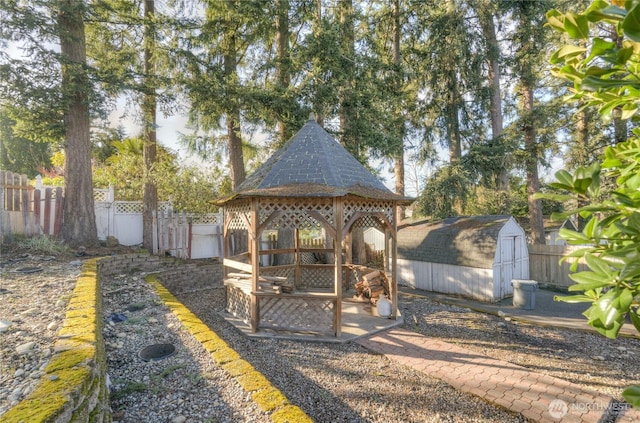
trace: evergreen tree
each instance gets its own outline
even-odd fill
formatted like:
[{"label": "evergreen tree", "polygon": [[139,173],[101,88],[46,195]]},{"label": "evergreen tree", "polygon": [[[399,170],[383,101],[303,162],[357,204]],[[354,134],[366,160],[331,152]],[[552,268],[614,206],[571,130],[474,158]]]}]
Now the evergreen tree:
[{"label": "evergreen tree", "polygon": [[65,149],[65,197],[63,213],[62,237],[70,246],[91,246],[97,243],[97,230],[94,205],[91,162],[89,93],[92,89],[86,69],[86,54],[84,24],[85,5],[81,2],[70,0],[61,0],[57,11],[57,28],[60,40],[61,86],[63,113]]}]

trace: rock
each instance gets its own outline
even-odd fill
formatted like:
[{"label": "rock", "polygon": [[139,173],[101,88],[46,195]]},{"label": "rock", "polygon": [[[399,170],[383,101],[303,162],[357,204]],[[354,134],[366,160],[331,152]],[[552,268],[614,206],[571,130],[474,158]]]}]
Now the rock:
[{"label": "rock", "polygon": [[21,313],[21,314],[31,316],[36,315],[40,313],[40,309],[38,308],[31,308],[27,310]]},{"label": "rock", "polygon": [[57,329],[58,325],[58,323],[54,321],[55,322],[50,322],[47,326],[47,330],[51,331],[55,331]]},{"label": "rock", "polygon": [[158,319],[157,319],[153,317],[149,317],[151,318],[148,318],[148,322],[151,323],[158,323]]},{"label": "rock", "polygon": [[501,310],[498,311],[498,316],[501,317],[505,317],[505,313]]},{"label": "rock", "polygon": [[111,248],[117,247],[119,245],[119,241],[116,237],[112,236],[108,236],[106,239],[106,247]]},{"label": "rock", "polygon": [[78,267],[82,265],[82,261],[80,260],[75,260],[68,263],[72,266],[76,266]]},{"label": "rock", "polygon": [[17,346],[15,350],[17,354],[22,355],[26,354],[32,351],[34,346],[37,344],[33,341],[31,341]]},{"label": "rock", "polygon": [[177,416],[172,419],[172,423],[183,423],[187,420],[185,416],[179,415],[181,416]]},{"label": "rock", "polygon": [[17,369],[14,374],[14,377],[20,377],[24,375],[25,374],[25,370],[21,368],[19,369]]},{"label": "rock", "polygon": [[59,378],[59,376],[54,374],[55,375],[50,375],[49,378],[49,380],[54,381],[58,380]]},{"label": "rock", "polygon": [[604,361],[605,359],[605,357],[601,356],[592,356],[592,359],[598,361]]},{"label": "rock", "polygon": [[0,320],[0,333],[2,333],[8,331],[9,327],[11,326],[11,322],[6,320]]}]

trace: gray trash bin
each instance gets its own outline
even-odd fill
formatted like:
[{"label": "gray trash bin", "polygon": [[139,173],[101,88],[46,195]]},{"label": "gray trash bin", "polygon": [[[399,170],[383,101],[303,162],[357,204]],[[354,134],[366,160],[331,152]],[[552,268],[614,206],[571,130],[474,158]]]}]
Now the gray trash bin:
[{"label": "gray trash bin", "polygon": [[535,292],[538,288],[538,283],[533,280],[518,280],[514,279],[511,283],[513,287],[513,307],[530,310],[535,309]]}]

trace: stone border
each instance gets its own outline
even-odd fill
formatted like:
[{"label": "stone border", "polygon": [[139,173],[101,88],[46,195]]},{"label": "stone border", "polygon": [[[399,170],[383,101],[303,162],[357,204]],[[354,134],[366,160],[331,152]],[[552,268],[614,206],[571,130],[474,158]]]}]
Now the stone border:
[{"label": "stone border", "polygon": [[159,296],[165,304],[178,318],[189,331],[204,347],[211,355],[217,365],[221,367],[240,384],[244,391],[251,394],[252,399],[263,412],[270,413],[271,420],[275,423],[298,422],[312,422],[313,420],[297,406],[291,404],[288,399],[248,362],[243,358],[194,314],[181,303],[163,286],[155,275],[148,275],[146,279],[155,289]]},{"label": "stone border", "polygon": [[111,422],[108,392],[106,385],[106,355],[102,333],[102,301],[97,270],[98,259],[90,259],[84,263],[68,305],[63,326],[54,345],[54,352],[45,370],[45,374],[28,397],[2,415],[2,422],[52,422],[59,423],[71,421],[94,422]]},{"label": "stone border", "polygon": [[[111,421],[107,375],[106,353],[102,333],[102,297],[100,293],[100,276],[131,270],[157,271],[159,267],[166,272],[147,276],[146,280],[153,286],[164,303],[211,355],[215,362],[240,384],[262,411],[269,413],[272,421],[276,423],[314,421],[303,410],[293,404],[258,371],[181,303],[159,281],[157,277],[166,273],[174,278],[181,275],[187,277],[182,269],[177,269],[179,262],[143,254],[130,254],[119,256],[92,259],[85,261],[68,305],[63,325],[54,344],[54,351],[43,376],[31,394],[2,416],[2,423],[40,422],[63,423],[73,421],[102,423]],[[215,274],[217,269],[207,266],[185,265],[188,274],[198,273]]]}]

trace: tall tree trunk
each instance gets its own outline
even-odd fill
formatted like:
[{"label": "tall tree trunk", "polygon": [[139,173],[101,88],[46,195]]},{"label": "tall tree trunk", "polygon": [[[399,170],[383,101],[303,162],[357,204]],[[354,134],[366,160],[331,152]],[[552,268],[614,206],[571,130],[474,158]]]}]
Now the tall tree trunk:
[{"label": "tall tree trunk", "polygon": [[64,113],[65,135],[65,192],[63,216],[62,236],[66,243],[72,247],[83,246],[92,246],[97,243],[97,229],[95,215],[92,180],[90,132],[89,97],[91,87],[86,70],[86,57],[85,34],[83,16],[85,3],[72,0],[61,0],[57,23],[60,40],[62,71],[62,90],[65,103]]},{"label": "tall tree trunk", "polygon": [[[405,133],[404,126],[404,120],[401,114],[400,106],[397,104],[395,114],[396,128],[398,139],[398,144],[394,159],[395,190],[397,195],[405,196],[405,177],[404,154],[404,137]],[[393,61],[395,74],[396,94],[401,92],[403,80],[402,79],[400,43],[402,32],[402,28],[400,20],[401,13],[400,6],[400,0],[394,0],[393,4],[394,24],[393,51]],[[405,217],[405,206],[399,206],[397,210],[397,219],[402,221]]]},{"label": "tall tree trunk", "polygon": [[522,98],[522,113],[525,123],[523,127],[524,135],[525,157],[525,162],[527,178],[527,193],[531,232],[531,239],[533,244],[545,244],[542,210],[540,200],[534,199],[534,195],[539,192],[538,157],[536,138],[536,129],[533,123],[533,116],[534,97],[533,88],[525,82],[522,86],[521,92]]},{"label": "tall tree trunk", "polygon": [[459,98],[457,77],[452,70],[447,77],[447,103],[445,106],[445,115],[447,131],[447,135],[449,144],[449,159],[452,164],[460,161],[462,153],[461,152],[461,137],[459,117]]},{"label": "tall tree trunk", "polygon": [[[448,63],[445,77],[446,81],[445,86],[447,91],[446,96],[445,112],[445,116],[447,131],[447,135],[449,146],[449,158],[451,164],[459,162],[462,154],[460,125],[459,116],[461,101],[461,97],[459,91],[459,84],[457,72],[456,58],[453,53],[447,57],[442,59]],[[450,21],[457,20],[456,2],[453,0],[447,0],[447,12],[450,17]]]},{"label": "tall tree trunk", "polygon": [[579,110],[575,115],[576,122],[575,125],[576,131],[575,144],[572,153],[572,159],[574,166],[587,166],[589,163],[589,158],[594,156],[589,149],[589,110],[584,108],[579,108]]},{"label": "tall tree trunk", "polygon": [[[233,189],[237,188],[245,179],[245,174],[240,125],[240,111],[235,99],[228,99],[228,110],[226,114],[227,138],[227,145],[229,153],[230,176]],[[237,54],[235,34],[228,35],[225,45],[226,49],[224,56],[224,68],[225,78],[230,84],[232,80],[237,79]]]},{"label": "tall tree trunk", "polygon": [[143,247],[152,252],[153,246],[153,211],[157,211],[157,189],[153,172],[153,168],[156,161],[156,149],[157,145],[156,128],[156,117],[157,113],[156,96],[154,82],[155,67],[153,61],[153,56],[155,48],[155,0],[145,0],[144,7],[144,77],[145,81],[142,105],[144,146],[143,150],[144,168],[143,227]]},{"label": "tall tree trunk", "polygon": [[[289,90],[291,78],[291,62],[289,40],[290,37],[288,16],[290,7],[289,0],[276,0],[277,18],[276,22],[277,34],[277,73],[278,89],[280,94],[284,94]],[[278,118],[278,130],[281,142],[287,141],[292,135],[292,130],[287,125],[284,118],[281,114]]]},{"label": "tall tree trunk", "polygon": [[[575,165],[580,166],[587,166],[589,163],[590,157],[593,157],[592,152],[589,147],[589,124],[590,118],[588,109],[579,106],[579,110],[576,114],[576,135],[575,144],[573,149],[572,156]],[[577,226],[578,230],[582,230],[586,222],[582,216],[578,212],[577,217]],[[582,207],[587,205],[587,201],[581,198],[578,201],[578,207]]]},{"label": "tall tree trunk", "polygon": [[[324,126],[324,106],[321,94],[320,93],[320,88],[323,84],[321,76],[321,65],[319,57],[313,57],[313,71],[315,78],[314,84],[315,86],[315,92],[313,98],[313,106],[316,118],[316,122],[322,127]],[[316,0],[315,5],[316,3],[314,19],[312,27],[312,31],[317,38],[319,36],[322,28],[322,0]]]},{"label": "tall tree trunk", "polygon": [[[490,117],[492,132],[492,138],[495,140],[502,136],[503,130],[503,121],[500,80],[501,76],[500,57],[500,48],[497,38],[493,15],[489,9],[490,4],[485,1],[477,10],[482,31],[487,44],[488,74],[490,95],[489,99],[490,103]],[[497,190],[507,191],[509,186],[509,169],[504,165],[497,174],[495,182]]]},{"label": "tall tree trunk", "polygon": [[[278,92],[284,95],[290,87],[291,75],[291,62],[289,41],[290,37],[288,16],[290,7],[289,0],[276,0],[277,17],[276,19],[277,67],[277,76]],[[277,248],[293,248],[295,241],[295,230],[288,228],[279,228],[277,238]],[[287,126],[283,115],[278,116],[278,129],[280,140],[284,144],[293,134],[291,128]],[[275,256],[274,264],[279,265],[288,265],[294,263],[295,254],[281,254]]]},{"label": "tall tree trunk", "polygon": [[359,158],[359,144],[357,139],[351,128],[352,124],[353,110],[354,106],[353,101],[353,78],[355,54],[354,14],[352,0],[340,0],[338,4],[340,27],[342,49],[341,58],[343,65],[341,71],[341,76],[342,80],[339,90],[339,108],[338,112],[341,132],[341,143],[349,152],[357,158]]}]

